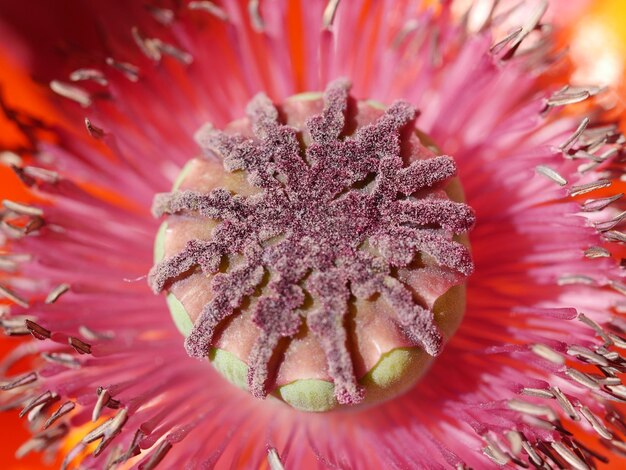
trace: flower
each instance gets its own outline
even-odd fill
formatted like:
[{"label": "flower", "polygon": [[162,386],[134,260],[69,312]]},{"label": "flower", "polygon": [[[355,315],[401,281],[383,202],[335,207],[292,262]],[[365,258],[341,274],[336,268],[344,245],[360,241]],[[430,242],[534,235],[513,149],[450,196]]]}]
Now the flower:
[{"label": "flower", "polygon": [[[622,380],[626,327],[620,317],[626,291],[619,262],[623,242],[620,182],[624,139],[592,100],[602,91],[595,87],[567,86],[555,73],[560,53],[551,46],[552,31],[541,20],[545,2],[532,4],[519,27],[508,24],[518,17],[496,9],[470,30],[447,1],[431,8],[417,1],[373,2],[229,1],[149,4],[117,1],[88,3],[71,0],[39,3],[28,12],[16,3],[2,5],[2,35],[15,51],[37,51],[33,57],[17,52],[37,82],[50,86],[46,98],[54,102],[53,115],[41,118],[2,99],[3,108],[23,138],[17,147],[5,149],[2,158],[30,189],[31,201],[5,200],[1,226],[7,238],[0,293],[10,301],[0,321],[7,335],[34,337],[18,344],[4,361],[1,404],[27,414],[34,436],[17,451],[62,453],[64,464],[103,468],[127,462],[147,470],[161,464],[166,468],[255,467],[268,458],[272,468],[372,468],[489,467],[541,465],[588,468],[624,453],[622,406],[626,393]],[[152,263],[152,243],[159,225],[149,211],[154,195],[168,190],[183,164],[198,152],[192,136],[207,121],[219,130],[242,115],[247,102],[260,91],[278,103],[300,91],[321,91],[338,76],[351,79],[353,96],[389,104],[401,98],[419,110],[415,125],[454,158],[467,200],[476,213],[476,225],[470,236],[475,272],[469,280],[465,321],[419,384],[403,395],[371,408],[315,414],[299,412],[273,400],[260,401],[227,383],[205,363],[188,357],[162,298],[151,294],[145,279]],[[27,372],[11,373],[17,363],[27,365]]]}]

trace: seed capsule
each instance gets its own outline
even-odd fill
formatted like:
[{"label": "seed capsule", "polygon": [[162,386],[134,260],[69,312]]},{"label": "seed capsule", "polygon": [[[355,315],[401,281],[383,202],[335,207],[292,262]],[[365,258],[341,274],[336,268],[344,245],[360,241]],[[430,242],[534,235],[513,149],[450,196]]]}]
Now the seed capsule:
[{"label": "seed capsule", "polygon": [[197,136],[206,156],[191,160],[182,171],[171,193],[156,195],[153,213],[168,216],[157,236],[155,255],[157,263],[149,276],[154,291],[168,290],[167,301],[177,326],[187,338],[186,347],[191,356],[208,357],[216,369],[229,380],[262,399],[269,393],[302,410],[325,411],[343,405],[380,402],[405,391],[422,375],[461,321],[465,305],[464,284],[473,267],[464,234],[474,225],[474,214],[464,202],[453,159],[435,155],[414,125],[415,110],[401,101],[384,110],[376,103],[352,100],[345,81],[336,81],[322,94],[297,95],[278,108],[261,94],[248,106],[248,117],[229,124],[223,132],[207,126]]}]

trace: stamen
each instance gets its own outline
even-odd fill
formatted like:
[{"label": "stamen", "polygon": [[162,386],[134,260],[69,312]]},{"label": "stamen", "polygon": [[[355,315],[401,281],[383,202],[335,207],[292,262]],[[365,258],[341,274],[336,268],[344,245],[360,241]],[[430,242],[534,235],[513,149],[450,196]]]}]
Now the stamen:
[{"label": "stamen", "polygon": [[581,275],[573,275],[567,274],[569,275],[563,275],[558,278],[557,283],[559,286],[579,284],[587,285],[591,285],[595,284],[595,280],[589,276]]},{"label": "stamen", "polygon": [[527,440],[523,439],[522,442],[522,447],[529,457],[532,463],[534,463],[538,468],[542,468],[544,462],[542,458],[539,456],[534,448]]},{"label": "stamen", "polygon": [[554,395],[550,390],[534,388],[529,388],[527,387],[522,389],[522,394],[529,396],[531,396],[541,398],[552,399],[556,397]]},{"label": "stamen", "polygon": [[498,465],[503,466],[510,462],[510,458],[501,450],[499,448],[495,443],[492,443],[483,448],[483,453],[488,457],[495,463]]},{"label": "stamen", "polygon": [[507,440],[508,440],[512,451],[514,455],[520,455],[522,448],[522,438],[521,433],[515,430],[511,430],[506,433]]},{"label": "stamen", "polygon": [[104,130],[96,126],[87,118],[86,117],[84,121],[87,130],[91,137],[95,138],[96,139],[100,139],[105,136]]},{"label": "stamen", "polygon": [[[37,167],[29,166],[25,166],[22,170],[25,176],[46,182],[46,183],[55,184],[61,179],[58,173],[52,171]],[[19,177],[19,171],[18,174]]]},{"label": "stamen", "polygon": [[626,296],[626,285],[620,282],[616,281],[609,281],[609,286],[616,291]]},{"label": "stamen", "polygon": [[14,261],[0,256],[0,270],[2,270],[6,272],[14,272],[18,269],[18,264]]},{"label": "stamen", "polygon": [[[598,379],[599,383],[603,385],[614,386],[618,386],[622,384],[621,380],[617,377],[604,377],[606,378]],[[603,371],[607,368],[601,368],[602,372]]]},{"label": "stamen", "polygon": [[131,28],[131,33],[134,40],[137,45],[143,54],[148,58],[156,62],[160,61],[162,56],[161,52],[154,39],[144,38],[139,31],[138,27],[135,26]]},{"label": "stamen", "polygon": [[561,106],[578,103],[584,101],[592,95],[586,90],[581,91],[566,93],[568,92],[560,92],[553,95],[547,100],[547,104],[552,107]]},{"label": "stamen", "polygon": [[138,465],[138,470],[153,470],[165,457],[172,447],[172,443],[166,441],[162,441],[155,450],[145,462]]},{"label": "stamen", "polygon": [[609,440],[613,438],[613,434],[609,431],[599,418],[594,415],[587,406],[581,406],[579,409],[584,418],[585,418],[596,432],[602,437]]},{"label": "stamen", "polygon": [[140,444],[141,440],[147,435],[139,428],[135,433],[129,445],[127,450],[117,459],[116,463],[121,463],[125,462],[131,458],[141,453]]},{"label": "stamen", "polygon": [[607,385],[606,388],[608,390],[615,396],[622,399],[622,401],[626,401],[626,386],[622,385],[613,386],[611,385]]},{"label": "stamen", "polygon": [[70,80],[74,82],[90,80],[95,82],[103,86],[108,86],[108,81],[104,73],[99,70],[95,69],[78,69],[70,74]]},{"label": "stamen", "polygon": [[88,92],[83,89],[57,80],[50,81],[50,88],[56,93],[64,97],[74,101],[84,107],[89,107],[92,103],[91,97]]},{"label": "stamen", "polygon": [[3,333],[9,336],[24,336],[30,334],[30,332],[26,326],[24,317],[13,317],[9,318],[4,318],[0,319],[0,325],[3,329]]},{"label": "stamen", "polygon": [[[0,229],[8,236],[12,238],[17,239],[21,238],[25,236],[24,229],[19,227],[15,227],[3,219],[0,223]],[[0,294],[2,293],[0,289]]]},{"label": "stamen", "polygon": [[36,435],[17,449],[16,454],[15,454],[17,458],[21,458],[33,451],[41,452],[49,448],[54,445],[68,434],[69,430],[68,426],[64,424],[51,429],[46,430]]},{"label": "stamen", "polygon": [[102,332],[98,332],[88,327],[81,325],[78,330],[81,336],[90,341],[106,340],[114,337],[114,333],[110,331]]},{"label": "stamen", "polygon": [[532,352],[541,357],[549,361],[559,365],[564,363],[564,358],[559,354],[552,349],[545,345],[541,344],[536,344],[531,347]]},{"label": "stamen", "polygon": [[199,10],[204,11],[211,14],[217,18],[223,21],[229,21],[229,18],[225,10],[217,5],[213,2],[204,0],[206,1],[192,1],[186,6],[190,9],[195,10]]},{"label": "stamen", "polygon": [[0,164],[7,166],[22,166],[23,162],[22,158],[14,152],[3,150],[5,151],[0,151]]},{"label": "stamen", "polygon": [[596,163],[601,161],[598,156],[592,154],[587,151],[583,150],[578,150],[577,152],[572,155],[568,156],[572,159],[583,159],[590,160]]},{"label": "stamen", "polygon": [[175,13],[170,9],[157,7],[153,5],[146,5],[147,9],[158,22],[166,26],[170,25],[174,21],[175,17]]},{"label": "stamen", "polygon": [[536,444],[537,450],[541,451],[546,458],[553,463],[549,466],[554,466],[560,470],[565,470],[567,462],[560,458],[559,454],[554,452],[551,446],[552,442],[550,442],[539,440]]},{"label": "stamen", "polygon": [[42,209],[28,205],[15,202],[10,200],[4,199],[2,203],[5,208],[16,213],[25,215],[34,216],[43,216],[44,213]]},{"label": "stamen", "polygon": [[22,410],[19,415],[20,419],[23,417],[37,407],[44,405],[49,405],[59,400],[60,399],[57,394],[50,391],[47,391],[32,399]]},{"label": "stamen", "polygon": [[555,420],[556,416],[553,410],[549,406],[543,405],[538,405],[528,402],[520,400],[514,399],[508,402],[507,404],[510,409],[516,411],[533,416],[545,416],[551,421]]},{"label": "stamen", "polygon": [[607,144],[608,140],[608,136],[606,135],[602,135],[597,138],[588,142],[586,146],[585,146],[587,153],[593,153],[598,150],[602,147]]},{"label": "stamen", "polygon": [[567,185],[567,180],[564,178],[557,172],[553,169],[547,166],[543,165],[538,165],[535,169],[537,173],[547,177],[548,178],[561,186]]},{"label": "stamen", "polygon": [[398,49],[409,35],[413,32],[419,29],[419,24],[416,20],[412,19],[404,23],[403,27],[397,34],[393,40],[392,45],[392,49]]},{"label": "stamen", "polygon": [[585,362],[597,365],[608,366],[609,364],[605,357],[595,353],[587,348],[581,346],[575,345],[568,346],[567,354],[582,360]]},{"label": "stamen", "polygon": [[123,460],[123,449],[121,445],[116,445],[108,453],[103,465],[103,470],[111,470],[118,466],[127,460]]},{"label": "stamen", "polygon": [[613,242],[626,243],[626,233],[625,233],[618,231],[609,231],[604,233],[603,232],[603,237],[607,240]]},{"label": "stamen", "polygon": [[36,381],[38,377],[34,371],[29,373],[25,374],[18,377],[13,380],[0,385],[0,390],[6,391],[15,389],[32,383]]},{"label": "stamen", "polygon": [[570,196],[574,197],[594,191],[598,189],[602,189],[611,186],[612,182],[610,181],[612,180],[602,179],[597,181],[585,184],[574,186],[571,187],[569,191]]},{"label": "stamen", "polygon": [[91,354],[91,345],[87,343],[86,343],[79,339],[74,337],[69,337],[68,340],[69,345],[80,354]]},{"label": "stamen", "polygon": [[579,421],[580,417],[576,411],[574,407],[570,401],[561,390],[557,387],[552,387],[551,389],[558,403],[563,410],[569,417],[571,419],[575,421]]},{"label": "stamen", "polygon": [[537,27],[548,8],[548,0],[541,0],[541,2],[528,18],[517,37],[510,47],[506,54],[503,56],[503,60],[507,60],[513,57],[515,53],[526,37]]},{"label": "stamen", "polygon": [[582,210],[585,212],[592,212],[601,211],[610,205],[614,202],[622,198],[624,194],[620,193],[613,196],[597,199],[590,199],[586,201],[582,206]]},{"label": "stamen", "polygon": [[110,57],[108,57],[105,62],[108,65],[116,69],[122,73],[129,81],[133,82],[137,82],[139,79],[139,67],[129,63],[125,62],[121,62],[117,61]]},{"label": "stamen", "polygon": [[64,283],[58,286],[51,291],[46,298],[45,301],[46,304],[52,304],[56,302],[61,296],[69,291],[71,285]]},{"label": "stamen", "polygon": [[604,330],[599,324],[588,317],[584,313],[580,313],[577,318],[578,320],[592,328],[596,333],[600,337],[604,340],[605,344],[611,344],[612,342],[609,337]]},{"label": "stamen", "polygon": [[490,52],[494,54],[497,54],[503,50],[509,43],[517,38],[522,33],[523,29],[522,27],[519,27],[491,47]]},{"label": "stamen", "polygon": [[620,151],[621,150],[616,147],[614,147],[608,150],[607,150],[599,156],[597,157],[598,159],[598,163],[602,163],[612,158],[613,157],[618,155]]},{"label": "stamen", "polygon": [[611,230],[619,225],[626,217],[626,210],[612,219],[604,222],[598,222],[594,224],[595,228],[600,232],[603,232]]},{"label": "stamen", "polygon": [[110,398],[110,396],[107,390],[103,389],[101,393],[99,393],[98,398],[92,412],[92,416],[91,418],[93,422],[97,421],[103,409]]},{"label": "stamen", "polygon": [[285,470],[280,458],[276,449],[272,447],[268,449],[267,456],[268,463],[271,470]]},{"label": "stamen", "polygon": [[599,384],[597,380],[589,375],[572,368],[566,368],[565,374],[572,378],[576,382],[590,389],[595,390],[600,389]]},{"label": "stamen", "polygon": [[25,324],[27,328],[32,335],[34,337],[39,340],[43,340],[51,338],[51,331],[39,325],[33,321],[26,319]]},{"label": "stamen", "polygon": [[43,359],[54,364],[62,365],[63,366],[74,369],[80,368],[80,362],[73,356],[69,354],[63,353],[43,353],[41,356]]},{"label": "stamen", "polygon": [[323,14],[323,28],[328,29],[332,26],[339,4],[341,0],[328,0],[327,6],[325,8]]},{"label": "stamen", "polygon": [[156,38],[152,40],[154,45],[160,52],[173,58],[177,60],[183,64],[188,65],[193,62],[193,56],[189,53],[175,46]]},{"label": "stamen", "polygon": [[52,425],[61,418],[71,412],[76,407],[75,403],[71,401],[67,401],[60,406],[47,420],[44,424],[43,427],[44,430],[48,429]]},{"label": "stamen", "polygon": [[101,441],[93,453],[94,456],[98,456],[113,440],[121,431],[128,418],[128,413],[126,409],[121,409],[117,414],[84,436],[81,442],[85,444],[88,444],[97,440],[101,439]]},{"label": "stamen", "polygon": [[610,338],[611,342],[615,344],[618,348],[625,349],[626,349],[626,340],[614,334],[609,334],[608,337]]},{"label": "stamen", "polygon": [[4,297],[10,300],[16,304],[24,308],[29,308],[29,303],[25,299],[15,293],[11,290],[4,286],[0,285],[0,298]]},{"label": "stamen", "polygon": [[248,0],[248,12],[252,26],[255,31],[260,33],[264,31],[265,27],[264,22],[260,14],[260,0]]},{"label": "stamen", "polygon": [[552,442],[551,447],[570,465],[576,470],[591,470],[589,466],[584,462],[574,453],[561,442]]},{"label": "stamen", "polygon": [[591,120],[587,117],[585,117],[574,133],[559,147],[564,153],[568,152],[577,142],[578,140],[583,134],[587,128]]}]

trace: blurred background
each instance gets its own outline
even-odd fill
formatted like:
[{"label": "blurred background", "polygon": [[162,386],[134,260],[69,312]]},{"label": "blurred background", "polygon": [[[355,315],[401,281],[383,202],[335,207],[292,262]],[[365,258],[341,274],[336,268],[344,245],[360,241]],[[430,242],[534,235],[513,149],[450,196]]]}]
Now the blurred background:
[{"label": "blurred background", "polygon": [[[600,84],[612,88],[606,96],[606,108],[612,108],[611,113],[621,121],[622,131],[626,131],[626,76],[625,72],[626,56],[626,0],[553,0],[553,7],[547,18],[560,26],[559,43],[569,46],[571,57],[563,73],[570,75],[571,81],[577,84]],[[22,68],[27,60],[21,61],[22,55],[28,57],[28,52],[0,44],[0,90],[8,103],[40,116],[53,117],[55,113],[46,100],[43,89],[29,81],[28,72]],[[16,412],[0,413],[0,470],[19,470],[49,468],[58,468],[60,461],[43,463],[38,455],[30,455],[21,460],[14,459],[15,450],[30,437],[23,420],[18,419]],[[0,198],[10,197],[15,200],[28,200],[28,195],[22,189],[12,171],[0,164]],[[16,127],[0,112],[0,148],[15,148],[24,144]],[[475,15],[480,16],[481,9],[488,8],[491,0],[457,0],[457,12],[463,12],[473,3]],[[21,340],[0,336],[0,358],[4,357]],[[612,463],[608,469],[626,468],[626,460],[621,463]],[[0,3],[0,24],[5,20]]]}]

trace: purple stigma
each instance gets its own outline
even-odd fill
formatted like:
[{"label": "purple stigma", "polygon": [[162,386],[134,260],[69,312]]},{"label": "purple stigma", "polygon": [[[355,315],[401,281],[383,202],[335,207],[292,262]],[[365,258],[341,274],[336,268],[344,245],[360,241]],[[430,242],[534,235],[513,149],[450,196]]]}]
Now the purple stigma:
[{"label": "purple stigma", "polygon": [[[219,221],[209,241],[191,240],[183,250],[157,264],[150,273],[149,282],[156,293],[199,267],[206,275],[212,275],[212,300],[205,305],[184,345],[191,357],[207,357],[219,323],[238,312],[244,301],[255,294],[251,316],[260,333],[248,357],[248,386],[254,396],[265,398],[270,378],[269,363],[280,339],[294,337],[305,325],[318,339],[324,351],[338,402],[349,405],[363,400],[363,389],[358,383],[347,342],[345,320],[352,297],[367,298],[379,293],[386,300],[407,338],[433,356],[441,352],[443,340],[432,311],[417,302],[409,288],[393,274],[394,268],[407,267],[419,253],[426,253],[440,265],[468,275],[474,270],[468,249],[452,237],[469,230],[474,223],[474,212],[465,204],[431,196],[428,191],[455,175],[456,167],[451,157],[441,156],[405,164],[401,156],[401,134],[416,118],[415,108],[404,102],[396,102],[375,121],[346,137],[345,130],[349,85],[344,79],[329,84],[324,96],[324,110],[305,123],[312,140],[303,151],[298,130],[280,123],[278,110],[264,94],[254,97],[247,110],[255,137],[251,139],[210,128],[200,137],[207,158],[222,157],[226,172],[244,171],[250,184],[262,190],[251,196],[238,195],[221,188],[209,192],[181,191],[156,195],[153,209],[155,215],[186,213]],[[221,260],[232,255],[241,255],[245,261],[220,273]],[[303,308],[307,294],[314,300],[312,307]],[[267,282],[259,296],[258,289]]]}]

